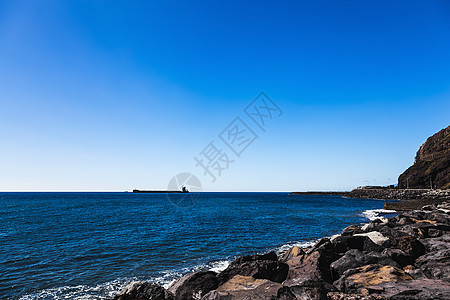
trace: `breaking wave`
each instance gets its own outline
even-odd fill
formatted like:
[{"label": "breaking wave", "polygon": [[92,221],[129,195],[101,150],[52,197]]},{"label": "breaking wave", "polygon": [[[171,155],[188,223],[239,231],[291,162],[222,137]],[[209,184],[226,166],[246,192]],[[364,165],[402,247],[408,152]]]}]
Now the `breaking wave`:
[{"label": "breaking wave", "polygon": [[397,212],[393,210],[377,209],[373,209],[371,210],[367,210],[363,212],[362,211],[362,216],[366,218],[371,221],[372,221],[378,218],[385,216],[385,215],[394,214]]}]

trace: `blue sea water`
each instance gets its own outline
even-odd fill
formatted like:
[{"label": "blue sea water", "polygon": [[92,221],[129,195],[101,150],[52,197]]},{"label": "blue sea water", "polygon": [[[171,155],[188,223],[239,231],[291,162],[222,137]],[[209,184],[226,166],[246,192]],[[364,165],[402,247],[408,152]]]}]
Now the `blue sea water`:
[{"label": "blue sea water", "polygon": [[203,269],[221,270],[237,255],[260,253],[272,250],[279,251],[295,244],[306,244],[325,236],[336,234],[348,225],[368,222],[368,217],[383,208],[383,201],[362,199],[348,199],[338,196],[290,196],[286,193],[190,193],[188,198],[182,194],[146,194],[124,193],[0,193],[0,299],[109,299],[131,280],[149,280],[166,285],[186,272]]}]

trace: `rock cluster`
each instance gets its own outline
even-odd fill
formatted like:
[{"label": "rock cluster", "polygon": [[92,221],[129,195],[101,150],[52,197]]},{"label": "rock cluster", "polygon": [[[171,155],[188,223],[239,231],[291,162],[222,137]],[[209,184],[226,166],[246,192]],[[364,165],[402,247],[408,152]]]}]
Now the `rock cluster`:
[{"label": "rock cluster", "polygon": [[263,255],[253,255],[241,257],[232,262],[225,270],[219,273],[204,271],[188,274],[179,279],[167,290],[157,285],[146,282],[135,282],[125,288],[114,300],[181,300],[196,299],[200,300],[265,299],[269,300],[320,299],[450,299],[450,203],[444,203],[436,206],[427,205],[420,210],[407,212],[388,219],[381,218],[363,226],[353,225],[344,229],[341,235],[321,239],[313,247],[305,248],[294,247],[278,256],[273,252]]}]

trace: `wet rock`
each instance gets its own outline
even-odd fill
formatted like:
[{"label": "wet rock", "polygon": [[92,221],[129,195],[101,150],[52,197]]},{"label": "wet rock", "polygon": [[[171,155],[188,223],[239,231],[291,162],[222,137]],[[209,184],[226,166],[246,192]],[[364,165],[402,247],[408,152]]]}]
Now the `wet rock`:
[{"label": "wet rock", "polygon": [[398,282],[408,280],[414,280],[411,276],[401,269],[395,267],[374,264],[352,269],[345,272],[341,278],[334,283],[334,284],[340,291],[348,293],[360,293],[362,288],[373,288],[385,282]]},{"label": "wet rock", "polygon": [[[204,296],[201,300],[234,300],[255,299],[268,300],[277,299],[278,293],[283,287],[280,283],[276,283],[265,279],[259,279],[249,276],[234,275],[234,277],[215,290],[211,291]],[[286,297],[286,292],[280,293]]]},{"label": "wet rock", "polygon": [[336,280],[338,276],[341,276],[348,270],[352,269],[366,265],[371,264],[387,265],[389,266],[400,267],[400,265],[387,255],[377,252],[373,252],[365,253],[357,249],[353,249],[346,252],[344,256],[332,263],[331,266],[332,270],[337,273]]},{"label": "wet rock", "polygon": [[277,255],[273,252],[263,255],[253,255],[241,257],[232,262],[228,267],[217,276],[219,284],[220,285],[229,280],[236,275],[251,276],[257,279],[267,279],[272,281],[281,283],[286,279],[289,267],[286,263],[278,261]]},{"label": "wet rock", "polygon": [[114,298],[114,300],[173,300],[175,299],[172,293],[171,293],[162,287],[156,284],[148,282],[142,281],[136,281],[138,282],[133,282],[123,288],[119,295]]},{"label": "wet rock", "polygon": [[204,295],[210,291],[215,289],[219,286],[217,277],[215,272],[209,271],[201,271],[187,274],[180,278],[171,285],[168,290],[175,296],[175,300],[181,300],[200,299]]}]

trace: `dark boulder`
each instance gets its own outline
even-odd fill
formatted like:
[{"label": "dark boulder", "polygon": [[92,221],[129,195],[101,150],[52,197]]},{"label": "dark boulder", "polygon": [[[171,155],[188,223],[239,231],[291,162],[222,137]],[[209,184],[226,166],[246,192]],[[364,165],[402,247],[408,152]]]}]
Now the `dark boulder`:
[{"label": "dark boulder", "polygon": [[375,244],[369,237],[365,236],[339,236],[332,240],[332,241],[326,248],[337,253],[343,254],[351,249],[357,249],[363,251],[374,251],[381,252],[384,248],[379,245]]},{"label": "dark boulder", "polygon": [[288,279],[302,278],[306,276],[319,280],[322,280],[332,284],[333,280],[330,268],[330,264],[342,256],[331,250],[324,248],[320,248],[313,252],[300,257],[296,257],[286,261],[289,266],[289,270],[287,278]]},{"label": "dark boulder", "polygon": [[387,282],[379,285],[379,290],[369,289],[362,289],[363,292],[359,294],[350,294],[339,292],[330,292],[327,297],[331,300],[377,300],[381,299],[411,300],[445,300],[450,299],[450,290],[448,284],[438,281],[425,279],[423,280],[416,280],[397,282]]},{"label": "dark boulder", "polygon": [[381,253],[389,257],[399,264],[401,267],[405,267],[409,265],[413,265],[414,263],[414,258],[410,255],[406,254],[405,252],[399,249],[396,249],[388,248],[386,249]]},{"label": "dark boulder", "polygon": [[[278,299],[293,300],[296,298],[288,298],[289,294],[286,289],[280,283],[276,283],[265,279],[258,279],[248,276],[235,275],[235,276],[215,290],[211,291],[201,298],[203,300],[247,300],[254,299],[269,300]],[[279,295],[284,298],[278,298]]]},{"label": "dark boulder", "polygon": [[173,300],[175,299],[172,293],[171,293],[162,287],[156,284],[148,282],[142,281],[133,282],[123,288],[121,292],[118,296],[114,297],[114,300]]},{"label": "dark boulder", "polygon": [[344,236],[355,235],[353,234],[361,233],[363,232],[359,226],[355,225],[351,225],[347,227],[342,231],[341,235]]},{"label": "dark boulder", "polygon": [[351,294],[339,292],[329,292],[327,296],[329,300],[378,300],[385,299],[381,295],[371,294],[373,295],[359,294]]},{"label": "dark boulder", "polygon": [[336,279],[344,274],[345,271],[355,268],[370,264],[389,265],[389,266],[400,267],[398,263],[388,256],[384,254],[377,252],[371,252],[367,253],[361,251],[357,249],[352,249],[347,251],[344,256],[333,262],[331,265],[332,270],[337,274],[335,278]]},{"label": "dark boulder", "polygon": [[379,287],[384,291],[378,295],[383,297],[382,299],[411,300],[446,300],[450,299],[450,285],[449,283],[438,280],[420,279],[422,280],[410,280],[386,282],[381,283]]},{"label": "dark boulder", "polygon": [[420,241],[425,245],[426,251],[430,252],[448,249],[450,249],[450,234],[444,234],[444,235],[434,238],[427,238]]},{"label": "dark boulder", "polygon": [[276,297],[272,297],[272,299],[270,300],[297,300],[297,298],[290,288],[286,286],[284,286],[278,290]]},{"label": "dark boulder", "polygon": [[289,268],[288,276],[283,285],[289,287],[291,292],[299,299],[326,299],[326,294],[336,289],[331,284],[333,279],[330,268],[330,264],[334,261],[338,259],[340,255],[330,250],[326,249],[330,242],[324,243],[317,249],[311,253],[308,253],[302,256],[294,257],[287,261]]},{"label": "dark boulder", "polygon": [[397,248],[401,250],[410,256],[414,259],[415,259],[424,254],[425,254],[425,247],[420,241],[415,238],[411,236],[404,236],[398,240],[397,247]]},{"label": "dark boulder", "polygon": [[293,299],[300,299],[323,300],[327,300],[327,293],[331,291],[336,291],[336,288],[331,284],[312,275],[305,274],[301,276],[291,279],[286,280],[283,284],[284,286],[289,288],[290,293],[291,293],[296,297]]},{"label": "dark boulder", "polygon": [[253,255],[241,257],[232,262],[228,267],[217,276],[219,284],[220,285],[229,280],[236,275],[249,276],[259,279],[268,279],[268,280],[281,283],[286,279],[289,267],[286,263],[278,261],[277,255],[273,252],[265,255]]},{"label": "dark boulder", "polygon": [[280,261],[285,262],[290,259],[294,257],[300,256],[305,254],[305,252],[302,248],[295,246],[293,247],[292,247],[287,251],[280,256]]},{"label": "dark boulder", "polygon": [[416,267],[420,268],[427,278],[432,279],[439,279],[450,282],[450,249],[447,249],[428,253],[418,258],[415,263]]},{"label": "dark boulder", "polygon": [[[434,222],[421,222],[414,225],[412,226],[419,229],[423,234],[425,238],[429,237],[433,237],[434,233],[434,232],[439,231],[441,236],[444,232],[449,232],[450,230],[450,225],[439,223],[432,221]],[[430,236],[430,230],[434,231],[433,232]]]},{"label": "dark boulder", "polygon": [[170,286],[168,290],[175,296],[175,300],[188,300],[193,299],[194,295],[199,298],[204,295],[210,291],[215,289],[219,286],[217,277],[215,272],[209,271],[201,271],[187,274],[177,280]]},{"label": "dark boulder", "polygon": [[376,264],[370,265],[348,270],[344,273],[340,279],[334,282],[334,284],[341,292],[350,293],[361,293],[361,289],[366,288],[373,289],[385,282],[398,282],[414,279],[404,271],[398,268],[390,266],[384,266]]}]

